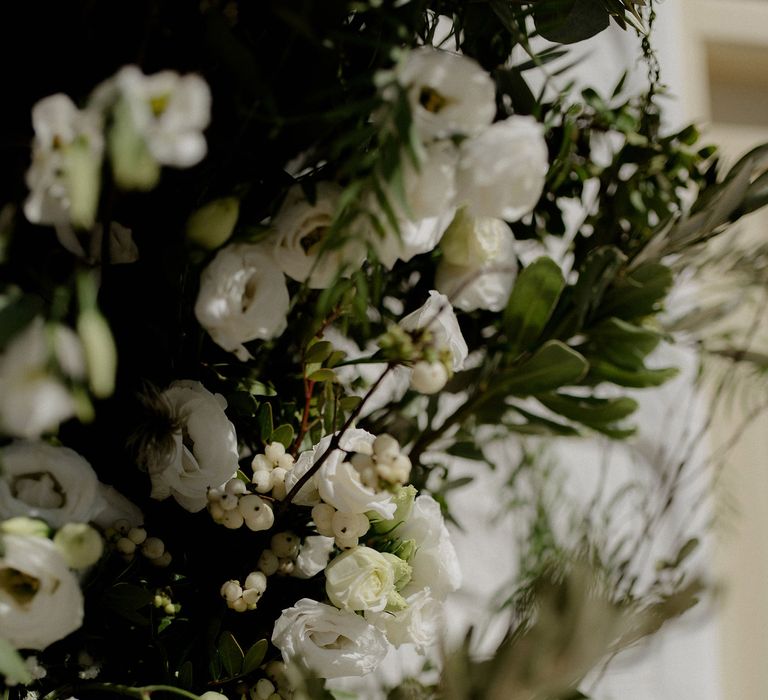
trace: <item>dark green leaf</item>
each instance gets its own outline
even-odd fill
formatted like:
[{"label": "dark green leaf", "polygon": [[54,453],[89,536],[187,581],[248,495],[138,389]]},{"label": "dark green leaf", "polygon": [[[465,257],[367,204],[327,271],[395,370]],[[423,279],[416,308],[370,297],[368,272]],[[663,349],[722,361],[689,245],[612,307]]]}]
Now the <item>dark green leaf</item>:
[{"label": "dark green leaf", "polygon": [[244,659],[243,651],[230,631],[225,631],[220,635],[218,645],[218,651],[225,671],[230,678],[234,677],[240,674]]},{"label": "dark green leaf", "polygon": [[257,670],[261,664],[268,648],[268,643],[266,639],[262,639],[252,645],[246,654],[244,660],[242,667],[242,674],[249,674]]},{"label": "dark green leaf", "polygon": [[548,341],[527,361],[500,374],[492,390],[494,394],[499,392],[522,396],[533,395],[553,390],[563,386],[578,383],[588,371],[589,365],[583,356],[560,341]]},{"label": "dark green leaf", "polygon": [[446,451],[450,455],[466,459],[480,461],[485,461],[485,457],[481,449],[479,449],[473,442],[465,441],[455,443],[449,447]]},{"label": "dark green leaf", "polygon": [[270,438],[270,442],[277,442],[282,444],[286,448],[290,447],[294,437],[294,428],[289,424],[282,424],[273,431]]},{"label": "dark green leaf", "polygon": [[661,385],[678,374],[678,368],[646,369],[629,370],[618,367],[608,362],[598,359],[591,359],[588,379],[593,382],[607,381],[621,386],[637,388],[643,388]]},{"label": "dark green leaf", "polygon": [[609,16],[600,0],[540,0],[533,8],[533,16],[537,31],[544,38],[555,43],[570,44],[585,40],[605,30],[609,24]]},{"label": "dark green leaf", "polygon": [[322,363],[330,356],[333,351],[333,345],[327,341],[320,341],[315,343],[308,348],[304,359],[305,363]]},{"label": "dark green leaf", "polygon": [[274,429],[271,403],[264,402],[259,409],[257,420],[258,420],[259,431],[261,439],[266,442],[272,434]]},{"label": "dark green leaf", "polygon": [[622,397],[614,399],[602,399],[591,397],[580,397],[559,393],[551,393],[537,396],[538,400],[550,410],[569,419],[582,423],[589,426],[604,425],[617,422],[631,415],[637,409],[638,404],[635,400],[628,397]]},{"label": "dark green leaf", "polygon": [[533,262],[521,272],[516,282],[504,313],[504,322],[511,351],[513,355],[527,348],[537,340],[548,321],[556,305],[565,284],[561,269],[551,258],[543,257]]},{"label": "dark green leaf", "polygon": [[188,689],[192,688],[194,683],[194,669],[193,665],[190,661],[186,661],[180,666],[177,679],[178,684],[181,688]]},{"label": "dark green leaf", "polygon": [[575,309],[574,314],[564,334],[568,335],[579,331],[586,320],[600,304],[606,289],[614,280],[618,272],[626,261],[626,256],[618,249],[612,246],[604,246],[592,250],[587,257],[579,272],[579,277],[571,295]]},{"label": "dark green leaf", "polygon": [[610,318],[591,329],[589,334],[591,342],[592,353],[599,356],[620,367],[631,370],[641,368],[645,359],[657,346],[661,339],[661,334],[652,330],[634,325],[617,318]]},{"label": "dark green leaf", "polygon": [[335,382],[337,378],[335,373],[332,369],[326,368],[321,368],[311,373],[308,377],[311,381],[320,382]]},{"label": "dark green leaf", "polygon": [[620,282],[615,284],[609,296],[600,309],[601,315],[618,317],[625,319],[632,319],[657,312],[661,302],[666,296],[673,282],[673,274],[669,268],[659,263],[649,262],[639,266]]}]

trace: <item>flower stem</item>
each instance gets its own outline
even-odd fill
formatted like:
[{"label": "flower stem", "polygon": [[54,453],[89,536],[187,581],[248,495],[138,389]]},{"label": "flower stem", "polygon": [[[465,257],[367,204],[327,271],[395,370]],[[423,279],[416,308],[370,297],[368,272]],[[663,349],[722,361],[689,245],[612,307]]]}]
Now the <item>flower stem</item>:
[{"label": "flower stem", "polygon": [[150,700],[153,693],[162,692],[176,695],[191,700],[200,700],[200,696],[177,687],[168,685],[150,685],[139,687],[134,687],[117,684],[105,683],[94,683],[60,688],[45,696],[42,700],[57,700],[60,696],[75,691],[98,691],[135,698],[139,700]]}]

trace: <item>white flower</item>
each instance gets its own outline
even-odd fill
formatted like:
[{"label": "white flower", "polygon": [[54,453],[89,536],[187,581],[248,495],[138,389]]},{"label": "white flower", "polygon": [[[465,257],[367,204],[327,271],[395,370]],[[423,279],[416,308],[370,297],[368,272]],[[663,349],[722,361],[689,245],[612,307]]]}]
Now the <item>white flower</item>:
[{"label": "white flower", "polygon": [[395,592],[395,582],[393,566],[383,554],[368,547],[358,546],[334,558],[325,569],[326,592],[332,603],[341,609],[353,611],[367,611],[378,612],[384,610]]},{"label": "white flower", "polygon": [[436,271],[435,287],[450,298],[454,307],[467,311],[482,309],[498,312],[505,307],[515,281],[517,268],[513,234],[508,225],[500,219],[482,218],[473,219],[462,209],[440,242],[444,256]]},{"label": "white flower", "polygon": [[38,317],[10,342],[0,359],[0,431],[18,437],[35,438],[46,432],[55,431],[60,423],[75,415],[75,403],[71,393],[62,380],[50,371],[51,360],[55,360],[64,374],[77,379],[83,379],[85,372],[85,361],[80,341],[73,331],[61,325],[46,326],[45,322]]},{"label": "white flower", "polygon": [[435,248],[454,215],[456,194],[455,175],[457,152],[451,141],[426,145],[417,169],[408,157],[403,157],[403,192],[399,194],[388,189],[387,196],[397,215],[399,227],[395,232],[376,202],[371,208],[386,232],[385,237],[375,231],[371,231],[371,242],[380,261],[390,270],[398,260],[408,261],[416,255],[428,252]]},{"label": "white flower", "polygon": [[219,487],[233,477],[238,467],[238,452],[235,428],[225,415],[226,402],[221,395],[211,393],[198,382],[184,380],[175,382],[161,395],[168,403],[174,417],[182,426],[174,435],[175,450],[169,463],[149,466],[152,488],[151,497],[160,500],[173,496],[182,507],[191,512],[202,510],[208,504],[207,493],[209,488]]},{"label": "white flower", "polygon": [[435,346],[438,350],[445,349],[450,350],[453,370],[458,371],[462,369],[468,353],[468,349],[449,300],[444,294],[432,290],[424,305],[402,319],[399,324],[404,330],[411,331],[427,328],[431,332]]},{"label": "white flower", "polygon": [[305,579],[310,578],[314,576],[325,568],[327,564],[331,553],[334,547],[334,538],[319,535],[306,537],[301,546],[297,557],[294,563],[294,569],[292,573],[294,577]]},{"label": "white flower", "polygon": [[413,509],[410,516],[397,531],[398,538],[402,540],[414,540],[416,545],[415,553],[409,562],[412,568],[411,580],[402,590],[403,595],[407,598],[417,591],[428,588],[435,599],[444,600],[448,593],[456,590],[461,585],[461,572],[457,556],[441,513],[439,504],[429,495],[423,494],[415,499]]},{"label": "white flower", "polygon": [[26,174],[26,182],[31,192],[24,205],[24,213],[29,222],[49,225],[73,223],[86,228],[93,224],[98,199],[100,170],[104,146],[101,115],[93,110],[78,110],[69,97],[63,94],[54,94],[36,103],[32,111],[34,134],[32,163]]},{"label": "white flower", "polygon": [[[374,511],[386,520],[392,518],[396,507],[392,500],[391,494],[384,492],[378,493],[363,484],[359,474],[350,462],[345,461],[347,452],[370,452],[375,437],[366,431],[358,429],[349,429],[342,435],[339,447],[329,454],[320,468],[300,490],[293,500],[300,505],[316,505],[321,499],[340,511],[353,514]],[[286,489],[289,493],[302,476],[307,473],[326,451],[334,435],[328,435],[320,440],[311,451],[306,451],[300,455],[293,469],[289,471],[286,477]]]},{"label": "white flower", "polygon": [[397,68],[397,81],[407,89],[413,121],[418,132],[424,140],[448,137],[455,134],[472,135],[480,131],[491,123],[496,113],[495,86],[491,78],[474,60],[464,56],[428,47],[423,47],[410,52],[403,64]]},{"label": "white flower", "polygon": [[383,631],[391,644],[397,647],[407,643],[414,644],[420,652],[424,652],[436,642],[442,618],[443,605],[433,598],[429,589],[425,588],[414,593],[406,598],[407,607],[397,612],[365,612],[365,619]]},{"label": "white flower", "polygon": [[63,638],[81,626],[83,617],[83,597],[76,578],[68,568],[61,554],[51,541],[40,537],[13,535],[5,535],[1,538],[5,553],[0,557],[0,628],[4,637],[18,649],[42,650],[54,642]]},{"label": "white flower", "polygon": [[389,646],[383,633],[354,613],[304,598],[298,601],[294,607],[285,610],[275,624],[271,642],[280,649],[285,663],[295,662],[325,678],[334,678],[350,676],[363,676],[374,671],[387,654]]},{"label": "white flower", "polygon": [[99,508],[90,519],[103,530],[111,528],[117,520],[126,520],[131,528],[138,527],[144,523],[144,517],[141,511],[137,506],[111,486],[99,482]]},{"label": "white flower", "polygon": [[202,132],[210,122],[211,95],[207,84],[203,78],[196,74],[180,75],[174,71],[165,70],[146,77],[137,66],[124,66],[113,78],[115,88],[128,107],[136,130],[143,138],[150,152],[158,163],[180,168],[191,167],[203,159],[207,151],[206,142]]},{"label": "white flower", "polygon": [[56,529],[69,522],[86,523],[104,506],[99,494],[99,482],[90,464],[81,456],[69,448],[50,445],[42,442],[14,442],[0,450],[0,518],[8,518],[21,515],[42,519]]},{"label": "white flower", "polygon": [[502,218],[508,221],[516,221],[532,210],[541,196],[548,168],[548,153],[544,137],[544,127],[531,116],[513,116],[503,121],[495,123],[479,135],[462,143],[457,178],[459,204],[465,204],[471,216]]},{"label": "white flower", "polygon": [[271,240],[274,246],[274,256],[280,269],[289,277],[299,282],[306,282],[312,288],[325,288],[331,285],[339,273],[346,276],[352,271],[359,268],[365,258],[365,249],[355,237],[345,241],[338,247],[325,247],[327,233],[332,223],[342,189],[333,183],[319,182],[316,188],[316,199],[314,205],[308,201],[299,185],[293,186],[271,224],[275,234]]},{"label": "white flower", "polygon": [[290,299],[283,274],[279,270],[268,246],[264,244],[233,244],[221,249],[202,274],[200,288],[194,310],[197,319],[216,343],[227,351],[235,353],[240,360],[248,360],[251,356],[242,343],[257,339],[264,340],[279,336],[286,328]]}]

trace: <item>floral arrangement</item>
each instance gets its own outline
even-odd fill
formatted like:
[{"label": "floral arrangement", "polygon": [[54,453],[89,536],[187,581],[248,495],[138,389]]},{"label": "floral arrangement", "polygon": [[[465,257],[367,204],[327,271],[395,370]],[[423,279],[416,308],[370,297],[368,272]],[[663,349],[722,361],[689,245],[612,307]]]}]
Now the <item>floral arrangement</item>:
[{"label": "floral arrangement", "polygon": [[[694,126],[666,136],[660,131],[658,68],[648,40],[654,8],[636,0],[345,1],[250,3],[210,0],[181,7],[161,1],[104,8],[88,3],[61,3],[41,32],[20,7],[10,20],[30,43],[62,58],[45,78],[33,74],[10,105],[13,148],[6,149],[0,220],[0,672],[5,700],[122,696],[259,699],[340,697],[324,680],[373,674],[393,646],[435,656],[445,598],[462,584],[446,520],[463,482],[450,479],[451,455],[486,463],[490,439],[599,433],[619,441],[630,436],[637,403],[625,389],[658,387],[677,371],[645,364],[666,334],[658,316],[687,253],[765,202],[760,150],[721,176],[714,148],[701,148]],[[560,560],[538,560],[516,592],[516,619],[492,659],[478,660],[468,646],[443,653],[441,678],[406,680],[389,698],[578,698],[580,681],[601,658],[649,633],[690,605],[695,588],[683,575],[659,579],[645,597],[621,585],[626,569],[597,552],[597,539]],[[611,97],[557,83],[567,46],[602,31],[611,22],[640,35],[651,77],[648,93],[625,97],[621,80]],[[581,615],[579,653],[563,662],[562,644],[546,632],[548,603],[566,590]],[[86,45],[95,40],[96,61],[62,51],[64,42]]]}]

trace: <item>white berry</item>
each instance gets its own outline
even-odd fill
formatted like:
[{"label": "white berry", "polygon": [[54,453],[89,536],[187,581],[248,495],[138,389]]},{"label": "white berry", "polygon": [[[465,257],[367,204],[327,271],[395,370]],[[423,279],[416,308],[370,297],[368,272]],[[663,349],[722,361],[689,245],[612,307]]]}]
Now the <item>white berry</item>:
[{"label": "white berry", "polygon": [[448,372],[444,364],[440,362],[432,362],[420,361],[414,364],[410,382],[412,388],[418,392],[424,394],[434,394],[441,390],[447,382],[448,378]]},{"label": "white berry", "polygon": [[278,442],[272,442],[266,446],[264,455],[273,464],[277,464],[278,461],[286,452],[284,445]]},{"label": "white berry", "polygon": [[257,563],[258,569],[267,576],[270,576],[276,573],[279,566],[279,560],[272,550],[267,549],[262,552]]},{"label": "white berry", "polygon": [[260,571],[254,571],[249,574],[244,583],[244,589],[254,589],[259,591],[262,593],[266,590],[267,584],[267,579],[264,573]]},{"label": "white berry", "polygon": [[294,533],[285,531],[274,535],[271,539],[271,549],[279,559],[287,557],[294,558],[297,556],[299,548],[299,539]]},{"label": "white berry", "polygon": [[229,602],[233,602],[242,596],[243,591],[242,588],[237,580],[228,580],[221,586],[220,593],[223,598]]}]

